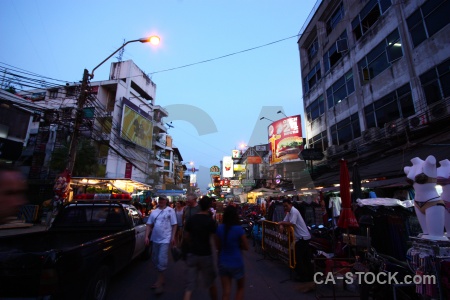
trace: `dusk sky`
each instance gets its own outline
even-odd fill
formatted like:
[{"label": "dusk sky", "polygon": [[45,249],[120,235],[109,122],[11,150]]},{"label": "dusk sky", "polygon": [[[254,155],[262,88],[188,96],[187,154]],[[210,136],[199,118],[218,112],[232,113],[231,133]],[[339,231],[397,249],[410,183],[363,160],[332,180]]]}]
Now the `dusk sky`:
[{"label": "dusk sky", "polygon": [[[159,46],[137,43],[127,44],[122,60],[133,60],[138,67],[150,76],[157,86],[155,103],[173,112],[172,117],[166,118],[166,122],[172,121],[173,128],[168,130],[186,163],[191,161],[201,170],[197,173],[200,190],[205,193],[209,179],[209,168],[220,163],[223,156],[231,156],[231,151],[243,143],[253,146],[267,142],[267,127],[271,121],[260,120],[261,116],[274,120],[285,117],[276,111],[282,110],[287,116],[303,114],[301,77],[297,36],[317,0],[167,0],[91,1],[29,0],[2,0],[0,14],[0,35],[2,42],[0,49],[0,63],[2,67],[12,66],[41,75],[69,82],[81,81],[84,67],[90,71],[125,42],[155,34],[162,38]],[[111,63],[118,60],[113,57],[96,70],[94,81],[108,80]],[[190,115],[185,117],[180,111]]]}]

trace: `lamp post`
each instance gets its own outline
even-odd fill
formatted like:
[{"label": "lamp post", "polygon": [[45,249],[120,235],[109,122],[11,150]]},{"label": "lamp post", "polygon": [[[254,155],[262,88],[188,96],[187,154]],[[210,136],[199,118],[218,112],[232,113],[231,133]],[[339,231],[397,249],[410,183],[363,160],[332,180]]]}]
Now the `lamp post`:
[{"label": "lamp post", "polygon": [[66,168],[70,175],[72,175],[75,163],[76,155],[76,151],[78,144],[79,135],[80,127],[82,123],[83,115],[83,108],[87,98],[87,90],[89,78],[90,79],[94,78],[94,71],[98,68],[115,54],[122,49],[129,43],[138,42],[145,43],[150,42],[155,45],[159,43],[159,37],[155,36],[151,36],[151,37],[132,40],[126,42],[94,68],[91,73],[86,69],[84,69],[83,76],[81,84],[81,88],[77,103],[77,110],[75,120],[74,129],[71,140],[69,148],[68,161]]},{"label": "lamp post", "polygon": [[261,120],[265,119],[270,121],[273,122],[274,122],[274,121],[270,119],[265,117],[261,117],[260,120]]},{"label": "lamp post", "polygon": [[283,112],[280,110],[276,113],[279,114],[281,113],[282,114],[287,118],[287,115]]}]

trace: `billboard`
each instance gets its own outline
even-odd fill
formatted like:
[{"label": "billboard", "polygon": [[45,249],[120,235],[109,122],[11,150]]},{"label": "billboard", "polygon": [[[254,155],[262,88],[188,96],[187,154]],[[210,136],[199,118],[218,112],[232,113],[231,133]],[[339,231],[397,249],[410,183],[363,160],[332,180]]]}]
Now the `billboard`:
[{"label": "billboard", "polygon": [[269,163],[272,164],[278,163],[283,161],[298,160],[298,153],[303,150],[303,143],[300,114],[295,116],[287,117],[271,123],[268,127],[268,138],[271,154]]},{"label": "billboard", "polygon": [[241,150],[232,150],[232,157],[235,158],[241,158],[242,154]]},{"label": "billboard", "polygon": [[233,169],[235,168],[233,166],[234,164],[231,156],[224,156],[223,159],[223,166],[222,171],[223,169],[223,173],[222,177],[233,177],[234,175]]},{"label": "billboard", "polygon": [[152,145],[152,141],[153,125],[151,121],[143,116],[134,111],[131,107],[127,105],[123,105],[121,137],[122,138],[147,149],[151,149]]}]

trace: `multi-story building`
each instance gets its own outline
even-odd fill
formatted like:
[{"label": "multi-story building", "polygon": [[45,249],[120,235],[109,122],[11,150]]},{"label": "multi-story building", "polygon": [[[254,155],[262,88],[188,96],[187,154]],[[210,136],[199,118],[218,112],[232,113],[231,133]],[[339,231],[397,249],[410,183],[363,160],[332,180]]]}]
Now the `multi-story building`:
[{"label": "multi-story building", "polygon": [[[123,190],[150,189],[151,187],[164,188],[165,183],[174,183],[175,168],[172,139],[167,133],[167,128],[163,120],[169,114],[164,108],[155,104],[156,85],[132,60],[112,63],[108,80],[89,82],[87,91],[88,95],[83,110],[83,120],[79,130],[80,136],[88,138],[96,149],[98,166],[94,174],[73,174],[74,178],[78,176],[101,178],[110,183],[111,179],[127,179],[128,188],[116,186]],[[79,95],[79,84],[66,84],[68,85],[48,89],[29,91],[22,93],[36,104],[45,105],[48,109],[45,115],[47,122],[42,123],[36,136],[36,145],[32,158],[30,174],[30,179],[54,178],[57,172],[63,170],[52,170],[49,166],[49,161],[52,157],[47,152],[60,148],[71,136],[77,111],[77,103]],[[40,95],[33,98],[29,95]]]},{"label": "multi-story building", "polygon": [[[437,1],[366,0],[361,1],[343,0],[339,1],[319,0],[300,32],[298,41],[305,112],[307,147],[321,149],[326,154],[324,160],[313,162],[315,185],[337,183],[338,160],[342,158],[357,162],[364,167],[360,169],[364,178],[375,178],[404,177],[402,165],[409,165],[410,156],[418,156],[424,159],[428,155],[435,155],[438,160],[446,158],[447,153],[429,146],[448,140],[448,127],[450,112],[450,31],[449,23],[450,0]],[[387,157],[393,162],[387,164]],[[434,142],[429,142],[432,137]]]}]

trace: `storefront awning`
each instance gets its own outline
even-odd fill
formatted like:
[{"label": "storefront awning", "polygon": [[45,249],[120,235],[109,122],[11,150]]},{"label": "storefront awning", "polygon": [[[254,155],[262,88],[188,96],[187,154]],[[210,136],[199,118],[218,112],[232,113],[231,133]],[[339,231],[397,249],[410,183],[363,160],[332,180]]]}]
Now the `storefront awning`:
[{"label": "storefront awning", "polygon": [[153,192],[157,195],[174,196],[180,196],[185,194],[186,192],[183,190],[157,190]]}]

